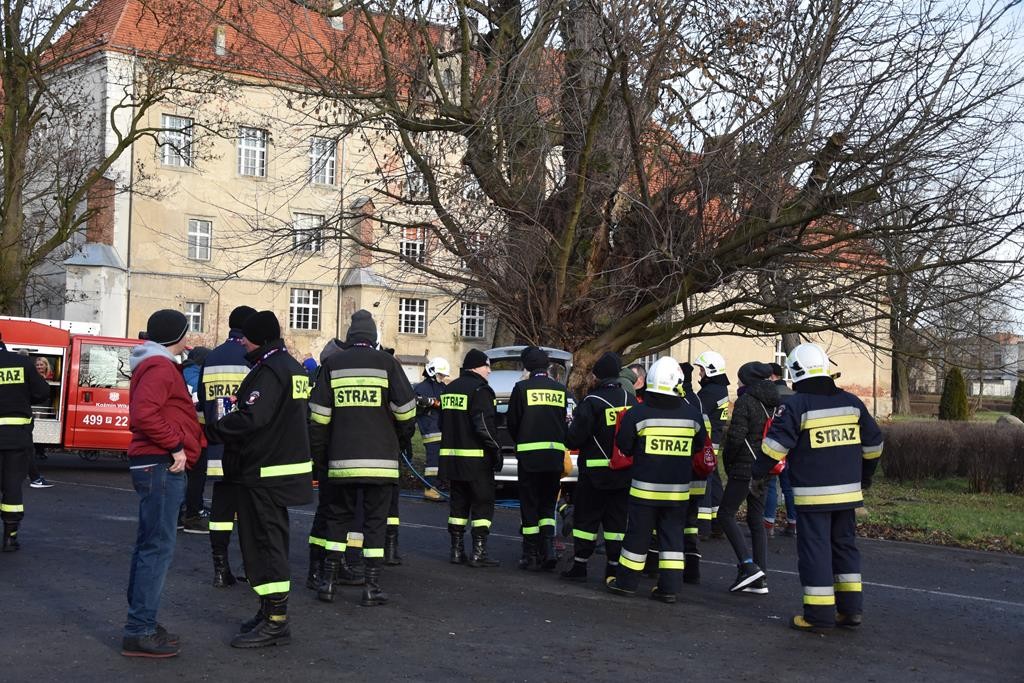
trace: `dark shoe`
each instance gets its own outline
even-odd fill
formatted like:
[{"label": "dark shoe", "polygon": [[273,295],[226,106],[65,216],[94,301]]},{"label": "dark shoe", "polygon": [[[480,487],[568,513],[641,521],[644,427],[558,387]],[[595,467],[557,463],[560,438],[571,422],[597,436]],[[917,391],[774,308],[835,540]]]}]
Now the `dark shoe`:
[{"label": "dark shoe", "polygon": [[248,632],[241,632],[232,639],[230,646],[237,648],[257,648],[278,645],[287,645],[290,641],[290,628],[287,613],[287,595],[281,598],[267,598],[266,607],[267,612],[264,619]]},{"label": "dark shoe", "polygon": [[469,566],[476,568],[488,568],[500,566],[500,562],[489,557],[487,550],[487,536],[482,534],[472,536],[473,545],[472,554],[469,560]]},{"label": "dark shoe", "polygon": [[605,573],[604,577],[606,584],[609,578],[616,577],[619,563],[617,561],[613,562],[609,561],[610,562],[606,562],[605,569]]},{"label": "dark shoe", "polygon": [[762,577],[742,588],[740,592],[756,594],[768,594],[769,591],[766,578],[762,576]]},{"label": "dark shoe", "polygon": [[19,525],[17,522],[13,523],[5,523],[3,525],[3,535],[2,552],[14,552],[20,550],[20,544],[18,540],[18,535]]},{"label": "dark shoe", "polygon": [[532,536],[527,536],[523,538],[523,555],[518,563],[518,567],[523,570],[534,572],[540,572],[543,568],[540,556],[540,550],[537,543],[538,539]]},{"label": "dark shoe", "polygon": [[388,566],[397,566],[402,564],[402,560],[398,553],[398,528],[389,528],[386,532],[384,544],[384,564]]},{"label": "dark shoe", "polygon": [[317,596],[319,600],[327,602],[333,602],[336,594],[336,587],[340,569],[341,561],[336,558],[328,557],[325,561],[319,584],[317,587]]},{"label": "dark shoe", "polygon": [[698,554],[689,553],[685,555],[685,563],[683,573],[683,581],[685,584],[696,585],[700,585],[700,561],[702,556]]},{"label": "dark shoe", "polygon": [[209,534],[210,531],[208,513],[204,515],[205,509],[198,514],[191,516],[187,516],[182,520],[183,532],[193,534]]},{"label": "dark shoe", "polygon": [[451,548],[450,555],[450,562],[454,564],[464,564],[467,560],[464,545],[464,532],[460,532],[450,531]]},{"label": "dark shoe", "polygon": [[158,623],[156,627],[156,634],[163,638],[169,645],[176,646],[180,646],[180,638],[178,634],[169,632],[164,626]]},{"label": "dark shoe", "polygon": [[[539,558],[542,570],[551,571],[557,566],[558,558],[554,541],[554,527],[546,526],[542,528],[542,533],[540,537],[539,554]],[[550,529],[550,533],[546,532]]]},{"label": "dark shoe", "polygon": [[585,582],[587,579],[587,562],[575,559],[569,569],[564,571],[560,574],[563,579],[579,582]]},{"label": "dark shoe", "polygon": [[862,614],[851,614],[837,613],[836,618],[836,625],[841,627],[850,628],[855,628],[861,626],[862,622]]},{"label": "dark shoe", "polygon": [[225,551],[215,550],[213,554],[214,573],[213,586],[220,588],[229,587],[236,584],[236,577],[232,574],[229,563],[227,552]]},{"label": "dark shoe", "polygon": [[606,580],[606,587],[608,591],[621,596],[631,597],[635,595],[636,590],[630,590],[620,587],[618,584],[617,578],[611,577]]},{"label": "dark shoe", "polygon": [[794,630],[817,633],[824,633],[830,631],[831,627],[825,625],[815,624],[809,621],[802,615],[795,615],[790,622],[790,627]]},{"label": "dark shoe", "polygon": [[381,570],[380,566],[368,566],[365,573],[365,580],[362,598],[360,604],[363,606],[377,606],[386,604],[388,601],[388,596],[381,589],[379,585],[379,581]]},{"label": "dark shoe", "polygon": [[335,585],[362,586],[365,580],[364,571],[359,568],[349,565],[344,555],[341,555],[339,559],[339,568],[337,577],[334,581]]},{"label": "dark shoe", "polygon": [[260,605],[255,615],[241,624],[239,631],[241,633],[249,633],[254,629],[266,618],[268,607],[268,602],[266,598],[260,596]]},{"label": "dark shoe", "polygon": [[663,590],[658,587],[654,587],[651,592],[650,599],[659,601],[668,604],[673,604],[677,602],[677,594],[664,592]]},{"label": "dark shoe", "polygon": [[773,521],[765,520],[764,519],[763,524],[766,534],[768,538],[774,537],[774,532],[775,526]]},{"label": "dark shoe", "polygon": [[796,522],[787,522],[785,528],[782,533],[783,536],[788,537],[795,537],[797,533],[797,527]]},{"label": "dark shoe", "polygon": [[310,544],[309,565],[306,582],[306,587],[314,590],[318,588],[323,567],[325,552],[324,548],[318,545]]},{"label": "dark shoe", "polygon": [[738,565],[738,571],[736,579],[730,588],[730,592],[736,592],[741,590],[764,576],[764,572],[755,564],[747,562]]},{"label": "dark shoe", "polygon": [[123,638],[121,655],[128,657],[167,658],[176,656],[179,652],[179,645],[167,642],[158,632],[153,634],[144,636],[127,636]]}]

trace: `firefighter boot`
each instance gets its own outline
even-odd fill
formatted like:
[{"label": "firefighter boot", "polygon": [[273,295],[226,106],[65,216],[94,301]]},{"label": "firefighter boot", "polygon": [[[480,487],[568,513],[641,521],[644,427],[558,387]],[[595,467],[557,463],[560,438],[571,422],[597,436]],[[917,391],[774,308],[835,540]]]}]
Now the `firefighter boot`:
[{"label": "firefighter boot", "polygon": [[314,590],[318,587],[323,567],[325,552],[324,548],[318,545],[309,545],[310,551],[309,566],[306,583],[306,587]]},{"label": "firefighter boot", "polygon": [[687,553],[685,556],[685,563],[683,573],[683,582],[687,584],[696,585],[700,585],[700,560],[702,556],[697,553]]},{"label": "firefighter boot", "polygon": [[543,526],[540,539],[540,557],[542,569],[546,571],[551,571],[557,566],[558,558],[555,547],[554,540],[554,527],[550,526]]},{"label": "firefighter boot", "polygon": [[14,552],[20,550],[20,545],[17,538],[19,527],[19,522],[3,522],[3,537],[2,552]]},{"label": "firefighter boot", "polygon": [[287,613],[287,605],[288,597],[287,593],[279,597],[267,597],[265,618],[249,632],[237,634],[230,643],[232,647],[241,648],[256,648],[277,645],[287,645],[290,641],[290,630]]},{"label": "firefighter boot", "polygon": [[538,540],[535,535],[523,536],[523,555],[518,564],[519,568],[528,571],[538,572],[542,570],[542,565],[540,559],[540,549],[537,542]]},{"label": "firefighter boot", "polygon": [[480,533],[474,533],[472,537],[473,547],[471,556],[468,565],[475,568],[487,568],[499,566],[500,562],[489,557],[487,550],[487,538],[486,534]]},{"label": "firefighter boot", "polygon": [[384,543],[384,564],[388,566],[397,566],[402,564],[401,558],[398,554],[398,527],[387,527]]},{"label": "firefighter boot", "polygon": [[364,573],[349,565],[344,554],[339,555],[339,567],[337,577],[334,582],[335,585],[362,586],[364,582]]},{"label": "firefighter boot", "polygon": [[265,619],[268,612],[268,607],[269,601],[265,596],[260,596],[259,607],[255,615],[251,618],[247,620],[240,625],[239,633],[249,633],[254,629]]},{"label": "firefighter boot", "polygon": [[341,563],[337,557],[327,557],[324,562],[324,567],[320,577],[320,582],[317,588],[317,596],[319,600],[327,602],[333,602],[335,597]]},{"label": "firefighter boot", "polygon": [[379,585],[379,580],[381,572],[381,567],[376,565],[373,566],[367,565],[365,573],[365,580],[362,598],[360,604],[363,606],[377,606],[386,604],[388,601],[388,596],[381,589]]},{"label": "firefighter boot", "polygon": [[218,549],[213,551],[214,576],[213,583],[214,587],[222,588],[231,586],[236,583],[236,579],[232,573],[229,564],[227,551]]},{"label": "firefighter boot", "polygon": [[464,544],[464,531],[450,531],[451,545],[450,562],[454,564],[463,564],[467,561]]},{"label": "firefighter boot", "polygon": [[570,568],[562,572],[561,573],[561,577],[567,580],[581,582],[585,582],[587,579],[587,562],[578,558],[574,558],[573,562]]}]

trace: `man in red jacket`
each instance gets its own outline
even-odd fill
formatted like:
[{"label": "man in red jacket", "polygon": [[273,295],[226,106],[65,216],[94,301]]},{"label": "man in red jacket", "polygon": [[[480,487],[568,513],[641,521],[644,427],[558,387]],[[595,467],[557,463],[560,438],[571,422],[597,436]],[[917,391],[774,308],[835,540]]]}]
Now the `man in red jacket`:
[{"label": "man in red jacket", "polygon": [[179,652],[179,637],[166,631],[157,621],[157,613],[164,582],[175,548],[177,515],[185,493],[185,471],[197,461],[205,440],[176,356],[184,350],[188,321],[180,311],[165,309],[151,315],[147,324],[147,341],[131,350],[130,363],[132,372],[129,403],[129,426],[131,433],[128,455],[133,485],[139,496],[139,519],[136,543],[133,551],[127,594],[129,606],[124,633],[122,655],[141,657],[173,657]]}]

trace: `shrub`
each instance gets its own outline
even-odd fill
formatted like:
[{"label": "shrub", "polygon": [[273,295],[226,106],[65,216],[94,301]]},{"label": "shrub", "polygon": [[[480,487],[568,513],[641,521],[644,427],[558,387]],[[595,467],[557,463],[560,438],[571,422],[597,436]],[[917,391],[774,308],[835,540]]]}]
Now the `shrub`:
[{"label": "shrub", "polygon": [[962,435],[961,458],[967,464],[966,471],[970,491],[974,493],[985,493],[1006,490],[1010,477],[1010,471],[1018,441],[1024,443],[1024,435],[1019,428],[1008,425],[975,424]]},{"label": "shrub", "polygon": [[1012,402],[1010,413],[1019,419],[1024,420],[1024,380],[1018,379],[1018,380]]},{"label": "shrub", "polygon": [[960,468],[960,458],[959,435],[952,425],[926,421],[912,421],[888,424],[884,426],[885,445],[881,463],[886,477],[902,482],[955,476]]},{"label": "shrub", "polygon": [[960,370],[954,367],[947,374],[944,381],[942,394],[940,399],[938,416],[940,420],[948,420],[963,421],[969,419],[969,410],[965,380]]}]

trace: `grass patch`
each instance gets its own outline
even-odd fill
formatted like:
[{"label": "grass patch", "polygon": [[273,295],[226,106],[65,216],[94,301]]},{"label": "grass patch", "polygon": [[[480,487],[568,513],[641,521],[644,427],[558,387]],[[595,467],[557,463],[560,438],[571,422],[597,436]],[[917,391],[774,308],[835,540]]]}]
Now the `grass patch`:
[{"label": "grass patch", "polygon": [[869,537],[889,538],[988,550],[998,550],[1024,554],[1024,496],[1001,493],[971,494],[965,477],[939,480],[928,480],[914,484],[898,484],[877,475],[874,485],[865,495],[867,514],[861,518],[861,534]]},{"label": "grass patch", "polygon": [[[936,415],[914,414],[905,415],[901,414],[892,414],[886,420],[894,422],[933,421],[937,421]],[[1007,412],[1002,411],[980,410],[971,415],[970,422],[995,422],[1000,416],[1010,414]]]}]

